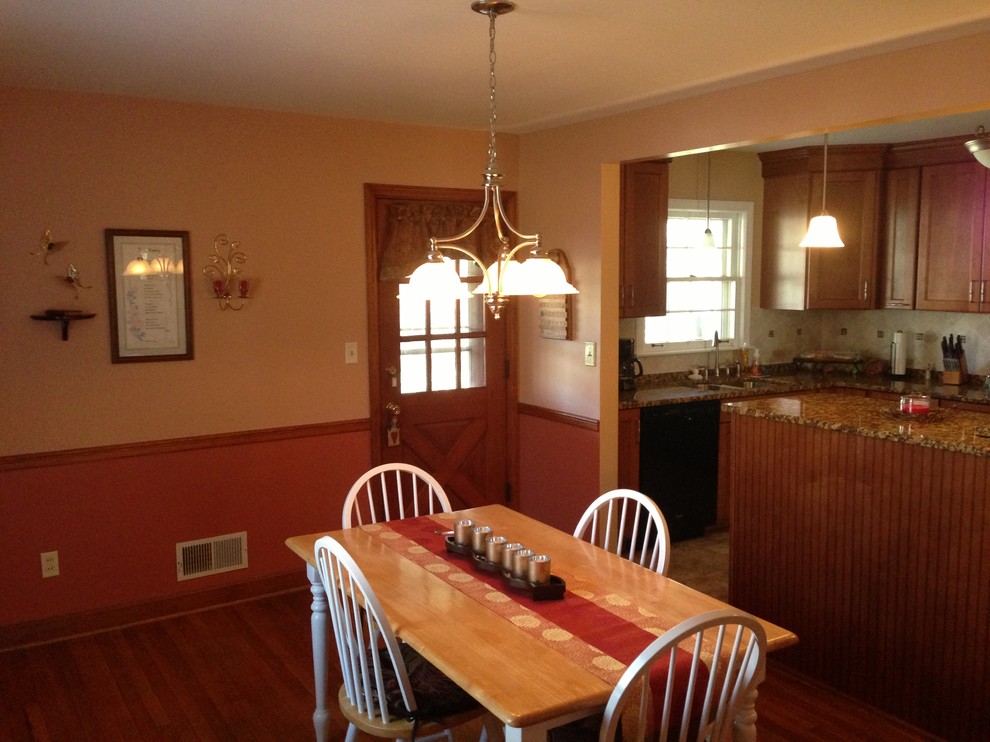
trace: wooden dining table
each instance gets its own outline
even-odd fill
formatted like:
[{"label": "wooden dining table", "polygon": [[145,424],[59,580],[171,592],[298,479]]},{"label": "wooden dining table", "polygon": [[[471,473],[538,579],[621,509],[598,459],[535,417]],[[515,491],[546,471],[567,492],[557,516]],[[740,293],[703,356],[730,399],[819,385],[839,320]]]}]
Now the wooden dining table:
[{"label": "wooden dining table", "polygon": [[[315,567],[315,540],[329,534],[345,547],[366,575],[399,638],[419,652],[477,700],[503,724],[506,742],[544,742],[550,728],[602,711],[625,665],[654,638],[688,617],[729,605],[501,505],[489,505],[450,513],[291,537],[284,543],[306,562],[313,600],[311,617],[316,706],[313,718],[318,742],[325,742],[329,720],[327,705],[328,645],[327,598]],[[499,587],[500,575],[480,571],[469,556],[448,553],[443,538],[460,518],[492,526],[493,532],[550,557],[552,575],[567,587],[559,600],[533,601],[531,591]],[[789,646],[798,640],[792,632],[761,619],[771,651]],[[736,720],[737,738],[755,738],[755,693]]]}]

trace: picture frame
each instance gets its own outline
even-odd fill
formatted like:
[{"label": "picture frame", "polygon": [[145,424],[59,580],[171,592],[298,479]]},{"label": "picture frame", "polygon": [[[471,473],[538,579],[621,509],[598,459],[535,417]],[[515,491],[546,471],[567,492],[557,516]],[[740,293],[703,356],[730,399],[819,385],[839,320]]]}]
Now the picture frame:
[{"label": "picture frame", "polygon": [[193,360],[193,343],[191,297],[189,238],[188,231],[107,228],[105,233],[112,363]]}]

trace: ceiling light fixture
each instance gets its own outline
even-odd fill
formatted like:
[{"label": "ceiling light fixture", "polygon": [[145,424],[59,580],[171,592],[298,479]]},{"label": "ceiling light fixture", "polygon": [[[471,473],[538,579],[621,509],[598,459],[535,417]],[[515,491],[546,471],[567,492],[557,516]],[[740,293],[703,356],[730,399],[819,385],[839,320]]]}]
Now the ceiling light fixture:
[{"label": "ceiling light fixture", "polygon": [[970,140],[965,143],[968,150],[973,154],[977,161],[985,167],[990,168],[990,134],[986,133],[985,129],[982,125],[977,128],[977,135],[975,139]]},{"label": "ceiling light fixture", "polygon": [[845,246],[838,233],[836,218],[828,215],[826,209],[827,168],[828,152],[828,131],[824,136],[824,153],[822,191],[822,210],[821,215],[812,218],[806,235],[799,246],[803,248],[836,248]]},{"label": "ceiling light fixture", "polygon": [[[434,300],[465,299],[471,297],[457,273],[454,261],[444,255],[441,249],[460,252],[472,259],[481,268],[483,280],[474,290],[473,294],[483,294],[485,303],[497,320],[511,295],[528,295],[537,296],[578,293],[577,289],[568,282],[562,269],[541,246],[541,234],[523,234],[511,224],[503,208],[500,183],[503,177],[497,166],[496,131],[495,21],[497,16],[513,11],[514,3],[501,0],[477,0],[471,4],[471,10],[489,17],[489,133],[488,164],[484,173],[484,203],[477,220],[463,233],[447,238],[431,237],[426,261],[410,275],[409,288],[413,296]],[[488,215],[491,210],[500,246],[497,259],[486,268],[479,257],[460,244],[478,229]],[[526,258],[521,261],[515,259],[516,255],[527,248]],[[521,241],[510,249],[510,236]]]}]

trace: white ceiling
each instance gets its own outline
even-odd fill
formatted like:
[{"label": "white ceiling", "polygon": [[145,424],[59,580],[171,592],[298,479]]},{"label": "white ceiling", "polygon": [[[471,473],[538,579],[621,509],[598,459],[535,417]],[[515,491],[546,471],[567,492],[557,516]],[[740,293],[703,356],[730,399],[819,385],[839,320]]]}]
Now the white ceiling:
[{"label": "white ceiling", "polygon": [[[349,118],[480,129],[488,124],[488,19],[470,10],[470,0],[1,0],[0,5],[0,85],[73,90],[310,113]],[[984,0],[520,0],[515,10],[496,22],[498,130],[524,132],[650,105],[726,86],[876,53],[990,30],[990,2]]]}]

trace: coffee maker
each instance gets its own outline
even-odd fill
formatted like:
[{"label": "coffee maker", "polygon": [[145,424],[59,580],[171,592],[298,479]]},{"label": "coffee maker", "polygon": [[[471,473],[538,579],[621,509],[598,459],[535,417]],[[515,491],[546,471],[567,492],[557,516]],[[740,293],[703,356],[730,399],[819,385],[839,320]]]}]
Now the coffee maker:
[{"label": "coffee maker", "polygon": [[635,379],[643,374],[643,368],[641,363],[635,355],[635,338],[619,338],[619,391],[631,391],[636,390]]}]

